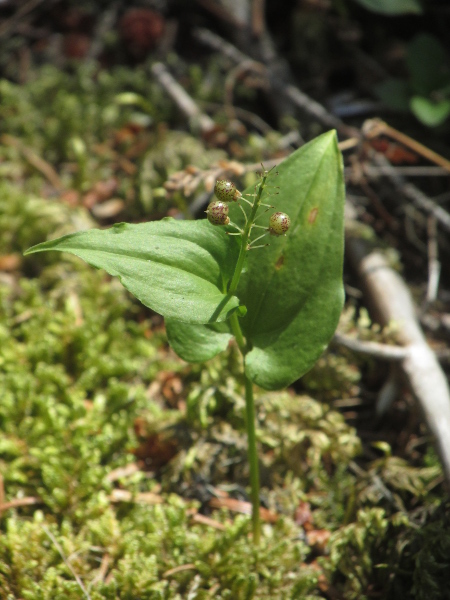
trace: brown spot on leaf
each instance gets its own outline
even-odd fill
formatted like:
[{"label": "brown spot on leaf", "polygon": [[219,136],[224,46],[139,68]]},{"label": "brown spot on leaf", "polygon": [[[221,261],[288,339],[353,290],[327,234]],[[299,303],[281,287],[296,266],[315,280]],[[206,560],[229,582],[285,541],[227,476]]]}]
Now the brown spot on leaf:
[{"label": "brown spot on leaf", "polygon": [[277,261],[275,265],[276,270],[278,270],[283,266],[284,262],[284,255],[281,255]]},{"label": "brown spot on leaf", "polygon": [[316,207],[314,207],[310,212],[308,216],[308,222],[312,225],[315,221],[317,217],[318,212],[318,208]]}]

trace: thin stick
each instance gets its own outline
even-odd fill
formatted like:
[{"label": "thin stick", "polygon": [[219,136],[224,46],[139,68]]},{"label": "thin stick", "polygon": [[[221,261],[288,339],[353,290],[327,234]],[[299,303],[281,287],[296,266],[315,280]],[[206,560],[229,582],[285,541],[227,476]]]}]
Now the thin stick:
[{"label": "thin stick", "polygon": [[386,135],[406,146],[421,156],[450,172],[450,161],[415,140],[392,127],[386,123],[378,119],[370,119],[364,123],[362,128],[363,134],[367,139],[372,139],[381,135]]},{"label": "thin stick", "polygon": [[374,315],[383,326],[393,321],[398,324],[397,336],[408,352],[400,364],[402,371],[424,414],[426,422],[431,432],[435,437],[447,482],[450,482],[450,447],[448,443],[450,436],[450,393],[445,375],[438,362],[435,353],[431,350],[417,321],[416,310],[409,290],[399,275],[391,268],[383,255],[362,239],[357,237],[349,225],[346,229],[346,251],[350,261],[357,271],[371,304]]},{"label": "thin stick", "polygon": [[434,216],[440,224],[450,231],[450,214],[430,199],[417,187],[407,182],[399,175],[395,171],[387,160],[382,154],[373,152],[373,159],[376,164],[386,169],[386,175],[392,183],[396,190],[407,198],[411,200],[416,207]]},{"label": "thin stick", "polygon": [[192,98],[187,93],[184,89],[173,77],[164,64],[160,63],[154,63],[151,68],[152,73],[160,84],[170,96],[185,115],[194,122],[197,122],[203,132],[208,132],[215,128],[215,123],[210,117],[202,112]]},{"label": "thin stick", "polygon": [[431,215],[428,220],[428,281],[426,301],[429,303],[435,301],[437,297],[441,269],[441,265],[438,258],[438,251],[437,232],[436,219]]},{"label": "thin stick", "polygon": [[404,359],[408,353],[408,349],[400,346],[392,346],[376,342],[360,340],[353,338],[341,333],[336,332],[333,339],[337,343],[344,346],[352,351],[364,354],[387,361],[399,361]]}]

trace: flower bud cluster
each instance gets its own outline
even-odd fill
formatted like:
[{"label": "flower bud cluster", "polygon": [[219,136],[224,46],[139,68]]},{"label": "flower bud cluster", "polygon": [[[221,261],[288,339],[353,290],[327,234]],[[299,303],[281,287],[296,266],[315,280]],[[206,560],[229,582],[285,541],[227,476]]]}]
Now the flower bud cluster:
[{"label": "flower bud cluster", "polygon": [[[208,220],[212,225],[226,225],[230,224],[230,220],[228,216],[229,210],[229,202],[237,202],[243,195],[237,190],[235,185],[230,181],[221,179],[217,181],[214,188],[215,195],[218,199],[211,202],[208,206],[206,212]],[[276,212],[269,218],[269,226],[265,231],[264,235],[268,233],[273,236],[280,236],[285,235],[291,225],[291,221],[288,215],[282,212]],[[246,235],[248,236],[251,230],[255,225],[251,223]],[[242,233],[244,232],[235,225],[236,228]],[[249,201],[243,198],[248,204],[252,204]],[[247,224],[247,218],[244,211],[244,215]],[[267,176],[267,172],[265,172],[265,177]],[[258,207],[260,205],[258,200]],[[265,204],[262,206],[269,206]],[[250,249],[251,243],[248,247]],[[259,236],[259,239],[263,236]]]}]

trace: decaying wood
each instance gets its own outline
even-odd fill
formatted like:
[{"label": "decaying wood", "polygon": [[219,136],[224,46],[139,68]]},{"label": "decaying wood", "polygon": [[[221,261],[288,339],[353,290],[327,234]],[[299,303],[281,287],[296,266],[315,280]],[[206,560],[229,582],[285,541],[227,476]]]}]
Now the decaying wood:
[{"label": "decaying wood", "polygon": [[386,259],[380,251],[371,249],[365,241],[357,237],[349,230],[346,237],[346,248],[347,256],[360,277],[368,303],[378,322],[383,325],[395,322],[398,328],[398,338],[407,351],[405,356],[400,362],[402,371],[423,413],[430,431],[434,436],[447,481],[450,482],[450,394],[446,379],[435,354],[429,346],[416,317],[416,310],[410,292],[399,274],[390,267]]}]

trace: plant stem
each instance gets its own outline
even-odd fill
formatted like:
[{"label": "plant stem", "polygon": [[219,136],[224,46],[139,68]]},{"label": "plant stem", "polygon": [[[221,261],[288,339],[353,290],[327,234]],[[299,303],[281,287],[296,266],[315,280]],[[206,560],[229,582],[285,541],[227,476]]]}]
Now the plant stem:
[{"label": "plant stem", "polygon": [[[245,418],[248,441],[248,457],[250,472],[251,500],[252,506],[252,525],[254,546],[259,545],[261,535],[260,514],[260,503],[259,498],[260,492],[259,469],[258,457],[256,443],[256,417],[252,383],[245,373],[245,365],[244,368],[245,396]],[[230,318],[231,328],[244,360],[248,350],[235,312]]]},{"label": "plant stem", "polygon": [[[255,546],[259,545],[261,536],[260,511],[260,503],[259,498],[260,492],[259,467],[256,443],[256,417],[252,383],[245,373],[245,363],[244,365],[245,399],[245,417],[248,440],[248,456],[250,472],[250,477],[252,513],[253,542]],[[268,173],[265,171],[260,182],[258,191],[242,232],[242,238],[240,251],[231,282],[227,294],[233,295],[237,289],[244,264],[246,252],[248,251],[250,234],[257,214]],[[230,326],[244,360],[248,349],[236,313],[233,313],[230,318]]]},{"label": "plant stem", "polygon": [[228,292],[232,296],[236,291],[244,264],[246,252],[247,253],[250,234],[256,217],[257,212],[261,202],[261,199],[268,173],[266,171],[262,177],[256,197],[243,231],[240,251],[234,272]]},{"label": "plant stem", "polygon": [[253,542],[255,546],[259,545],[261,535],[260,512],[260,504],[259,495],[260,491],[259,470],[258,457],[256,443],[256,428],[255,426],[256,418],[252,383],[244,371],[245,389],[246,415],[246,424],[248,439],[248,455],[250,474],[252,513]]}]

